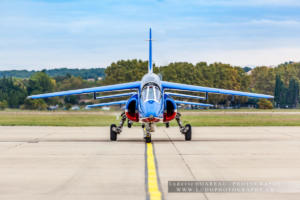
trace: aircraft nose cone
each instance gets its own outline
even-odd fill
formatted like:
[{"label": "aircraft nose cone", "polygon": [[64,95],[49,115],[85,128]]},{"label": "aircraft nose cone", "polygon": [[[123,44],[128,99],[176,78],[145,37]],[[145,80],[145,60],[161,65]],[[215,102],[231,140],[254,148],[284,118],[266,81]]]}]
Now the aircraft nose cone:
[{"label": "aircraft nose cone", "polygon": [[154,101],[151,100],[145,103],[145,117],[151,117],[149,118],[157,117],[159,113],[159,103],[158,103]]}]

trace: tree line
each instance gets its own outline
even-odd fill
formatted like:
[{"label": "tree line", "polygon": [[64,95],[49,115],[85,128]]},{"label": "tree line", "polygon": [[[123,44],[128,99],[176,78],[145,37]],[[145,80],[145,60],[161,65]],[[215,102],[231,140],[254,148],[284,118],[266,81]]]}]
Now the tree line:
[{"label": "tree line", "polygon": [[61,76],[51,77],[42,71],[34,73],[29,79],[19,79],[11,77],[4,77],[0,79],[0,109],[9,108],[37,109],[42,110],[49,108],[49,106],[54,105],[58,105],[61,107],[65,107],[70,108],[72,104],[79,104],[80,96],[71,96],[64,98],[60,97],[56,97],[47,99],[40,99],[32,100],[25,97],[36,94],[59,91],[66,90],[83,88],[88,87],[93,87],[99,85],[101,81],[98,80],[90,81],[85,80],[80,77],[76,77],[69,74],[65,76]]},{"label": "tree line", "polygon": [[[262,66],[253,68],[245,67],[232,66],[228,64],[218,63],[208,64],[205,62],[201,62],[194,64],[186,62],[175,62],[167,65],[158,67],[154,65],[154,72],[160,74],[163,80],[181,83],[219,88],[274,95],[274,101],[272,103],[277,107],[286,108],[298,107],[299,102],[299,91],[300,69],[300,63],[296,63],[290,62],[278,65],[277,67],[272,67]],[[139,60],[122,60],[112,64],[106,68],[104,83],[109,84],[122,83],[132,81],[140,80],[147,71],[148,62]],[[210,94],[208,102],[215,105],[222,105],[235,107],[244,106],[257,106],[258,100],[256,99],[249,99],[245,97],[235,97],[224,95],[218,95]],[[275,91],[276,80],[281,82],[281,89]]]},{"label": "tree line", "polygon": [[[175,62],[167,65],[158,67],[154,64],[154,72],[160,75],[163,80],[181,83],[211,87],[260,93],[274,95],[275,97],[273,102],[264,101],[258,102],[258,100],[244,97],[235,97],[224,95],[209,94],[209,98],[207,102],[216,105],[216,107],[223,107],[258,106],[272,106],[272,102],[277,107],[297,107],[299,102],[299,93],[300,63],[288,63],[282,64],[276,67],[257,67],[253,69],[246,67],[246,68],[220,63],[207,64],[206,62],[201,62],[194,64],[186,62]],[[29,100],[25,98],[29,95],[50,92],[74,89],[121,83],[140,80],[147,71],[148,62],[134,59],[132,60],[122,60],[113,63],[104,70],[102,80],[87,81],[85,75],[77,75],[58,73],[52,78],[46,70],[32,73],[29,78],[17,78],[10,76],[5,76],[0,79],[0,108],[8,107],[13,108],[36,109],[45,109],[51,105],[58,105],[68,107],[75,104],[82,104],[93,103],[93,100],[87,100],[90,95],[60,97],[36,100]],[[98,77],[97,69],[93,69]]]},{"label": "tree line", "polygon": [[[105,68],[100,68],[80,69],[73,69],[63,68],[59,68],[57,69],[41,70],[51,77],[61,76],[65,76],[68,74],[85,79],[95,79],[99,77],[104,77],[105,73]],[[2,70],[4,71],[0,71],[0,77],[8,77],[25,78],[29,78],[34,74],[40,71],[30,70],[32,71],[26,70]]]}]

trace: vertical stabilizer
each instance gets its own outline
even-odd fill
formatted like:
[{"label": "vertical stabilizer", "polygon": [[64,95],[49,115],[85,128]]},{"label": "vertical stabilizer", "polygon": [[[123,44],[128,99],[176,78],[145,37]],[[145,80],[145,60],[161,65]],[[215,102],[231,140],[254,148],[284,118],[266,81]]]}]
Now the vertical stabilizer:
[{"label": "vertical stabilizer", "polygon": [[148,68],[148,73],[153,73],[152,58],[152,32],[150,27],[149,36],[149,60],[148,65],[149,63]]}]

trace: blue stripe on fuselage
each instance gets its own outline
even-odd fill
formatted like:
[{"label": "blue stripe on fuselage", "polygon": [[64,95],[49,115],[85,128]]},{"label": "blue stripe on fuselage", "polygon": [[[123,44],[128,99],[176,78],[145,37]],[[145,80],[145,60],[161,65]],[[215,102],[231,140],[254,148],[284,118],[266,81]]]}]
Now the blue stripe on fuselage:
[{"label": "blue stripe on fuselage", "polygon": [[140,108],[141,108],[140,112],[141,118],[154,117],[162,118],[163,115],[162,102],[163,101],[159,102],[152,100],[148,100],[150,101],[142,102],[141,101]]}]

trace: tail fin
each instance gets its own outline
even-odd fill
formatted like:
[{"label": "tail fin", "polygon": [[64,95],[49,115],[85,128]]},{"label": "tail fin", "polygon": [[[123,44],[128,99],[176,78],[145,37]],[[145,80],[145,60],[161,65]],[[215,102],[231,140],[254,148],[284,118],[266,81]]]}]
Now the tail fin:
[{"label": "tail fin", "polygon": [[148,69],[148,73],[152,73],[153,72],[152,59],[152,32],[150,27],[149,34],[149,60],[148,64],[149,62]]}]

